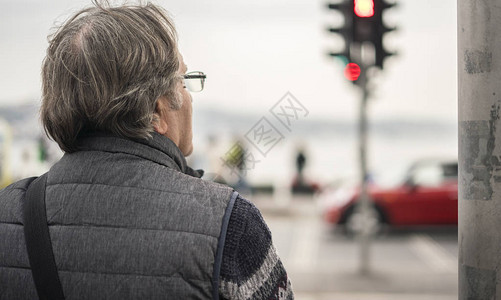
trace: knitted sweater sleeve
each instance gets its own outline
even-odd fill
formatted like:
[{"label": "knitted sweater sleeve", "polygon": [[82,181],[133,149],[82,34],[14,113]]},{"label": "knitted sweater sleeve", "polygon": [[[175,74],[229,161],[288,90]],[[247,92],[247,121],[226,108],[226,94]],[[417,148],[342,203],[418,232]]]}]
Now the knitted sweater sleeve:
[{"label": "knitted sweater sleeve", "polygon": [[220,277],[220,285],[219,292],[221,299],[288,299],[294,299],[290,281],[283,265],[272,243],[271,233],[257,208],[250,202],[238,196],[236,200],[230,217],[223,254]]}]

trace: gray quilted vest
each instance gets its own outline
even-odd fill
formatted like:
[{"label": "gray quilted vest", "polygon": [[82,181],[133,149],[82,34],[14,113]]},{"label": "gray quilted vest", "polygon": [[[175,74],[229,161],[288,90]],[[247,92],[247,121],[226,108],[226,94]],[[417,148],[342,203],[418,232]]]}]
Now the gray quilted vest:
[{"label": "gray quilted vest", "polygon": [[[48,173],[46,193],[47,218],[58,272],[66,299],[210,299],[217,290],[218,270],[214,269],[215,259],[221,259],[224,238],[221,234],[223,219],[228,219],[231,212],[230,198],[236,197],[231,188],[199,179],[200,174],[188,167],[181,152],[172,141],[155,133],[152,140],[136,142],[106,135],[93,135],[81,140],[80,151],[65,155]],[[26,250],[22,222],[22,204],[26,188],[30,180],[26,178],[0,191],[0,299],[37,299],[36,291],[32,277]]]}]

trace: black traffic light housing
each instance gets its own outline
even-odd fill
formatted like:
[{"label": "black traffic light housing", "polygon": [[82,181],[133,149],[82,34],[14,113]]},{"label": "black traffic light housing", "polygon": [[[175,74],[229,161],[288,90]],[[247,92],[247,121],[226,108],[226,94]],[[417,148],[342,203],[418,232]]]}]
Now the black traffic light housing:
[{"label": "black traffic light housing", "polygon": [[[360,43],[369,42],[374,45],[375,53],[375,66],[383,70],[383,63],[386,58],[395,54],[395,53],[387,51],[384,47],[383,42],[384,34],[397,29],[394,27],[390,28],[384,24],[383,15],[386,9],[392,8],[397,4],[393,3],[389,3],[384,0],[371,0],[374,5],[374,14],[370,17],[359,17],[354,13],[353,25],[354,29],[354,36],[353,40]],[[352,0],[353,2],[357,0]]]},{"label": "black traffic light housing", "polygon": [[[361,47],[362,43],[370,42],[374,47],[374,66],[383,69],[384,60],[395,53],[387,51],[384,47],[383,42],[383,38],[385,33],[395,30],[396,29],[385,26],[383,19],[383,14],[385,10],[393,7],[396,3],[390,3],[384,0],[344,0],[341,2],[328,4],[328,9],[337,10],[344,16],[344,23],[342,27],[336,28],[329,28],[329,32],[340,34],[345,40],[345,47],[344,51],[336,53],[329,53],[330,56],[345,56],[349,62],[355,62],[362,65],[361,58],[353,55],[350,51],[351,46]],[[362,3],[372,5],[373,10],[372,13],[365,16],[360,16],[355,13],[355,6]]]},{"label": "black traffic light housing", "polygon": [[343,51],[339,52],[330,52],[329,55],[333,57],[344,57],[346,63],[351,62],[352,60],[350,54],[350,46],[353,41],[353,8],[350,1],[345,0],[339,3],[331,3],[327,5],[328,9],[340,11],[339,12],[343,15],[344,23],[341,27],[336,28],[332,27],[328,28],[329,32],[338,34],[342,36],[345,43],[345,47]]}]

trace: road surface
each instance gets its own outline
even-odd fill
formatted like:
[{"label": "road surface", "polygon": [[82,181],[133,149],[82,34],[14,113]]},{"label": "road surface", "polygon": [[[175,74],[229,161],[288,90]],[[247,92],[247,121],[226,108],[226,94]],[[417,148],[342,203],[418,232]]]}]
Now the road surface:
[{"label": "road surface", "polygon": [[376,300],[380,299],[441,300],[457,299],[458,282],[457,257],[458,250],[457,235],[457,227],[439,229],[435,228],[419,229],[391,230],[373,240],[370,249],[370,274],[366,276],[359,275],[359,257],[360,247],[357,239],[348,237],[324,223],[314,199],[310,197],[294,197],[288,201],[278,200],[268,196],[254,196],[253,201],[260,209],[271,230],[275,246],[290,276],[297,299],[313,300],[358,299],[363,300],[367,299]]}]

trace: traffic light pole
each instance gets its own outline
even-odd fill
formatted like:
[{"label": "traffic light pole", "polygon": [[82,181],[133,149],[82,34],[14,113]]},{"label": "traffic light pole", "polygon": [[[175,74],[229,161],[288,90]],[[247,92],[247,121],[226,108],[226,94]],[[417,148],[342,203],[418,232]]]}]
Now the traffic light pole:
[{"label": "traffic light pole", "polygon": [[[395,53],[386,50],[383,45],[383,36],[387,33],[396,29],[385,26],[383,19],[383,12],[396,5],[385,0],[342,0],[335,3],[328,4],[327,8],[343,15],[344,23],[341,27],[329,27],[329,32],[338,34],[343,37],[345,46],[342,51],[330,52],[329,56],[342,58],[345,63],[345,76],[362,90],[362,97],[360,105],[359,128],[359,150],[361,185],[360,194],[353,218],[356,226],[357,237],[360,243],[360,274],[367,275],[370,271],[370,242],[374,224],[374,214],[368,191],[367,144],[367,104],[369,95],[367,87],[367,68],[376,67],[383,69],[384,60]],[[364,44],[372,45],[373,53],[369,55],[367,49]]]},{"label": "traffic light pole", "polygon": [[[368,275],[370,272],[370,244],[372,229],[369,223],[366,221],[370,219],[370,200],[368,190],[368,179],[367,156],[367,145],[368,127],[367,112],[368,92],[366,79],[364,76],[361,83],[362,96],[360,104],[359,119],[359,153],[361,184],[359,203],[358,207],[362,222],[362,230],[359,232],[358,237],[360,245],[360,262],[359,271],[361,275]],[[365,67],[363,71],[365,75]]]},{"label": "traffic light pole", "polygon": [[501,299],[501,148],[501,126],[500,122],[501,94],[501,40],[498,35],[501,24],[501,12],[498,2],[493,0],[482,1],[470,0],[458,0],[458,50],[459,166],[459,199],[458,203],[459,229],[458,241],[459,245],[459,299]]}]

